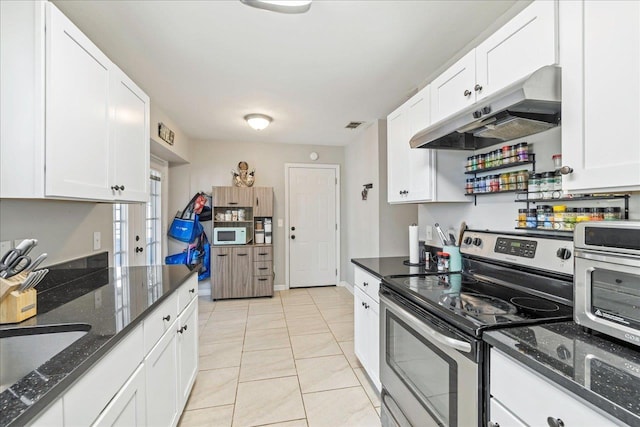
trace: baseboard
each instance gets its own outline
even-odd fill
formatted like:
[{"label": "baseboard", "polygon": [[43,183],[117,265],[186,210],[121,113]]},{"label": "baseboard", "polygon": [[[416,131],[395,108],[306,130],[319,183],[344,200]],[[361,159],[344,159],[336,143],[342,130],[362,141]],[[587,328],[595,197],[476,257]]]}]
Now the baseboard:
[{"label": "baseboard", "polygon": [[205,280],[199,282],[198,285],[198,295],[205,296],[211,296],[211,283],[209,279],[205,279]]},{"label": "baseboard", "polygon": [[274,291],[283,291],[287,289],[285,284],[278,284],[274,285]]},{"label": "baseboard", "polygon": [[350,293],[354,294],[354,289],[353,285],[352,285],[345,281],[340,281],[338,285],[339,286],[345,287],[346,289],[350,291]]}]

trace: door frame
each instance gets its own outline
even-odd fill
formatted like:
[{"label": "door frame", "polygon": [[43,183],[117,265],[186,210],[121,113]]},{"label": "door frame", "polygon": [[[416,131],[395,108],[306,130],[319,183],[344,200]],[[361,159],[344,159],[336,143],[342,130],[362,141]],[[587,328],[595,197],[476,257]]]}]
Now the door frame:
[{"label": "door frame", "polygon": [[340,202],[341,185],[340,168],[340,164],[320,164],[298,163],[285,163],[285,289],[290,289],[290,240],[288,236],[290,227],[289,222],[289,209],[290,205],[289,194],[290,189],[289,186],[290,170],[299,168],[314,169],[334,169],[336,177],[336,190],[335,194],[336,218],[337,227],[336,234],[336,267],[337,271],[336,278],[336,287],[340,284],[341,271],[340,264],[341,231]]}]

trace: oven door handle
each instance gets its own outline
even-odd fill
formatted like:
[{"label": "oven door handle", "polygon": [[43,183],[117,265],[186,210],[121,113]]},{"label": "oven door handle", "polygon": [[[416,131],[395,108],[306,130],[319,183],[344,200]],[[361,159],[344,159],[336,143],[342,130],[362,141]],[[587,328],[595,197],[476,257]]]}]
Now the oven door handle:
[{"label": "oven door handle", "polygon": [[393,309],[395,314],[411,325],[412,327],[442,344],[460,351],[467,353],[471,353],[471,344],[467,342],[461,341],[447,336],[429,327],[423,322],[389,299],[381,295],[381,298],[386,305]]}]

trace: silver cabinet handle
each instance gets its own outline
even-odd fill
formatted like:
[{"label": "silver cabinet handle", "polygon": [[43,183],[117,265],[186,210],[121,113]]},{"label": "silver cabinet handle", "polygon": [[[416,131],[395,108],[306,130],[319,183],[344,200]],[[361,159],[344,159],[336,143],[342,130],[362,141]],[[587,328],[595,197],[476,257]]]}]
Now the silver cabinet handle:
[{"label": "silver cabinet handle", "polygon": [[476,84],[474,88],[475,91],[480,91],[484,88],[479,84]]},{"label": "silver cabinet handle", "polygon": [[560,169],[560,173],[563,175],[567,175],[573,173],[574,169],[569,166],[562,166]]},{"label": "silver cabinet handle", "polygon": [[471,95],[472,93],[471,91],[467,89],[467,90],[464,91],[464,96],[467,97]]}]

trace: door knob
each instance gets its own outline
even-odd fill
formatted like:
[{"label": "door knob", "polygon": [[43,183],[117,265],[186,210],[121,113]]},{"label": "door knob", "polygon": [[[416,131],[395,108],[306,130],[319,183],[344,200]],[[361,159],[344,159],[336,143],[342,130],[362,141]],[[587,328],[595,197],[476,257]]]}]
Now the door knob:
[{"label": "door knob", "polygon": [[143,248],[141,247],[136,247],[135,250],[136,253],[140,253],[143,252]]},{"label": "door knob", "polygon": [[293,225],[291,228],[291,231],[295,231],[295,227]]},{"label": "door knob", "polygon": [[291,239],[294,240],[295,240],[295,235],[291,235]]}]

